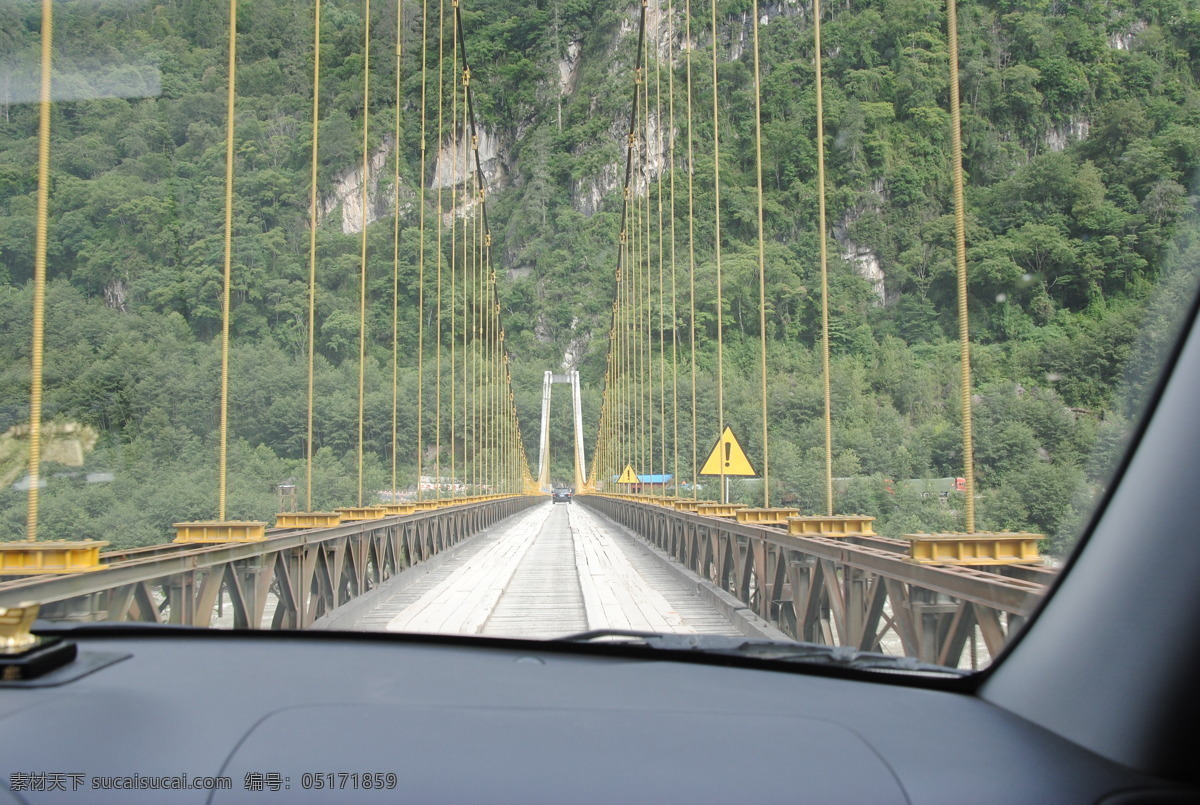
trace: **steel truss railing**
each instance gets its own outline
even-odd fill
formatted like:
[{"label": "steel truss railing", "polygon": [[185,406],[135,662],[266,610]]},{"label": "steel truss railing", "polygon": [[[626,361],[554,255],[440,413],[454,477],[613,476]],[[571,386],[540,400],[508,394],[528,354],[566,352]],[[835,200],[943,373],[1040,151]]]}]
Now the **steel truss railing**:
[{"label": "steel truss railing", "polygon": [[779,528],[672,510],[660,505],[600,496],[579,496],[575,499],[617,521],[688,569],[734,596],[759,616],[797,640],[849,646],[863,651],[882,651],[881,638],[894,631],[906,655],[928,662],[958,667],[977,626],[990,655],[995,656],[1041,600],[1053,573],[1029,568],[978,569],[914,564],[898,550],[898,540],[790,536]]},{"label": "steel truss railing", "polygon": [[109,555],[111,562],[92,572],[44,577],[27,577],[0,584],[0,608],[31,601],[42,604],[41,617],[52,620],[131,621],[211,626],[215,613],[229,604],[234,628],[260,628],[270,599],[276,600],[270,629],[302,629],[358,596],[377,588],[395,575],[451,547],[487,527],[539,501],[538,497],[510,497],[377,520],[352,522],[329,528],[275,532],[263,541],[198,547],[164,545]]}]

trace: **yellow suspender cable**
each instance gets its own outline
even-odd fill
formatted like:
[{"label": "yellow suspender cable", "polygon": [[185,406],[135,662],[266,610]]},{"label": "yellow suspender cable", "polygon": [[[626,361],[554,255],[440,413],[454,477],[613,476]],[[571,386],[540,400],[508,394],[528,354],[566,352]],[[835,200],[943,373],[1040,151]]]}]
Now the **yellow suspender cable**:
[{"label": "yellow suspender cable", "polygon": [[[623,425],[624,461],[618,462],[623,465],[634,463],[636,443],[634,436],[634,385],[636,365],[634,361],[634,346],[636,333],[633,323],[633,297],[632,290],[636,274],[633,256],[636,213],[629,216],[628,228],[623,246],[625,258],[625,267],[622,279],[623,309],[624,323],[621,329],[623,335],[622,358],[624,379],[623,404]],[[632,208],[634,199],[633,186],[630,185],[630,204]]]},{"label": "yellow suspender cable", "polygon": [[[636,447],[634,432],[634,386],[636,365],[634,361],[634,347],[636,332],[633,325],[632,289],[634,285],[635,267],[633,260],[634,248],[634,236],[636,216],[632,214],[629,219],[626,241],[623,247],[626,261],[622,281],[622,291],[624,298],[622,303],[624,323],[622,327],[623,338],[622,355],[624,382],[623,402],[624,412],[623,421],[625,455],[621,465],[635,463],[634,454]],[[630,194],[631,213],[633,205],[633,189],[631,185]]]},{"label": "yellow suspender cable", "polygon": [[363,148],[361,204],[362,211],[360,293],[360,323],[358,387],[359,396],[358,413],[358,445],[357,449],[358,471],[358,506],[363,506],[363,458],[365,394],[366,314],[367,266],[368,185],[369,155],[368,146],[369,111],[370,29],[370,0],[364,0],[365,8],[364,26],[363,111]]},{"label": "yellow suspender cable", "polygon": [[626,339],[627,409],[627,434],[629,459],[626,463],[633,465],[638,464],[639,445],[637,439],[637,402],[639,395],[637,386],[638,368],[637,357],[638,329],[635,319],[636,303],[634,291],[637,286],[637,237],[639,217],[636,204],[636,179],[630,186],[630,214],[626,247],[627,263],[627,274],[623,277],[625,288],[626,321],[625,330],[628,334]]},{"label": "yellow suspender cable", "polygon": [[[661,494],[666,495],[665,471],[666,457],[665,425],[666,421],[665,394],[665,325],[663,217],[662,190],[662,154],[663,150],[661,88],[661,59],[656,51],[655,68],[656,94],[656,117],[657,127],[656,154],[660,167],[659,179],[657,183],[658,249],[659,353],[659,466],[663,470],[664,482],[661,487]],[[661,6],[655,18],[661,27]]]},{"label": "yellow suspender cable", "polygon": [[642,378],[644,403],[643,407],[644,441],[645,460],[643,466],[652,475],[654,470],[654,399],[653,368],[651,271],[652,265],[652,252],[651,243],[652,233],[650,177],[650,149],[652,141],[650,136],[649,77],[649,36],[644,39],[645,90],[643,97],[645,135],[643,139],[643,169],[646,187],[644,239],[643,243],[645,259],[643,275],[645,283],[639,294],[645,321],[644,333],[643,370]]},{"label": "yellow suspender cable", "polygon": [[391,503],[397,502],[397,452],[398,368],[398,348],[399,240],[400,226],[399,189],[401,149],[401,103],[402,41],[403,0],[397,0],[396,38],[395,47],[395,79],[393,205],[394,222],[393,241],[393,328],[392,361],[392,443]]},{"label": "yellow suspender cable", "polygon": [[422,0],[421,47],[421,101],[420,146],[420,173],[418,178],[419,196],[419,228],[418,263],[419,267],[418,296],[418,390],[417,413],[417,462],[416,497],[418,501],[423,500],[423,489],[422,484],[424,452],[423,433],[424,377],[423,369],[425,301],[425,182],[426,160],[426,81],[427,33],[427,0]]},{"label": "yellow suspender cable", "polygon": [[[478,469],[478,485],[477,494],[483,494],[488,478],[488,430],[487,409],[489,394],[487,383],[487,373],[489,353],[488,333],[492,304],[487,294],[488,286],[483,260],[482,247],[482,232],[480,222],[478,196],[478,177],[472,179],[477,204],[473,220],[472,259],[477,269],[480,306],[476,316],[478,334],[476,338],[475,401],[477,432],[475,440]],[[473,136],[473,149],[477,138]]]},{"label": "yellow suspender cable", "polygon": [[969,533],[975,532],[975,521],[970,356],[965,235],[965,208],[963,182],[961,128],[958,63],[957,13],[955,0],[947,0],[948,41],[950,53],[950,91],[952,138],[952,157],[957,279],[957,293],[960,348],[960,384],[965,492],[965,530]]},{"label": "yellow suspender cable", "polygon": [[[441,454],[442,420],[441,408],[442,398],[442,288],[443,244],[442,183],[438,182],[436,205],[437,212],[436,309],[436,412],[435,416],[436,428],[436,454],[435,458],[436,488],[436,498],[442,497]],[[437,152],[436,163],[440,168],[443,131],[444,105],[444,0],[439,0],[438,67],[438,131],[436,143]]]},{"label": "yellow suspender cable", "polygon": [[690,0],[685,1],[685,35],[686,49],[685,56],[687,95],[686,105],[687,115],[688,212],[689,290],[690,315],[689,322],[691,376],[691,409],[692,431],[691,435],[692,455],[692,497],[696,500],[698,493],[698,452],[695,320],[696,313],[695,296],[694,206],[694,168],[691,55],[693,48],[690,32]]},{"label": "yellow suspender cable", "polygon": [[471,473],[467,468],[467,448],[470,443],[474,449],[473,412],[469,400],[473,401],[473,394],[469,397],[471,391],[469,379],[473,370],[472,349],[474,345],[472,337],[474,314],[474,279],[473,268],[468,259],[472,249],[468,249],[469,226],[468,213],[471,184],[465,169],[469,157],[468,146],[467,115],[464,84],[461,123],[462,127],[463,187],[461,197],[463,205],[460,266],[462,270],[463,284],[462,399],[462,415],[463,471],[464,487],[469,495],[473,483],[477,454],[472,448],[471,459]]},{"label": "yellow suspender cable", "polygon": [[[723,302],[721,260],[720,163],[718,100],[717,50],[718,46],[716,0],[710,0],[712,33],[712,62],[713,141],[714,150],[713,165],[714,171],[715,227],[716,317],[717,341],[717,374],[718,434],[723,434],[725,425],[723,378]],[[723,462],[718,462],[721,468],[720,483],[720,502],[727,502],[726,487],[726,479]]]},{"label": "yellow suspender cable", "polygon": [[234,148],[234,119],[236,68],[236,31],[237,7],[236,0],[230,0],[230,16],[228,66],[227,119],[225,195],[224,265],[224,279],[222,299],[222,353],[219,434],[218,521],[226,520],[226,499],[227,477],[226,469],[228,421],[229,344],[230,297],[231,287],[232,227]]},{"label": "yellow suspender cable", "polygon": [[[645,219],[643,220],[640,207],[636,208],[638,222],[635,263],[638,267],[633,290],[636,315],[638,383],[638,414],[639,474],[649,470],[647,451],[647,422],[648,416],[647,391],[648,319],[647,300],[643,290],[643,278],[647,276],[649,268],[649,184],[646,154],[648,126],[645,114],[642,118],[643,135],[639,138],[642,143],[642,173],[646,178]],[[647,319],[647,326],[643,327],[643,318]],[[635,192],[635,201],[639,198]]]},{"label": "yellow suspender cable", "polygon": [[[470,478],[473,484],[477,479],[478,457],[476,438],[474,409],[477,402],[475,389],[468,379],[473,379],[476,364],[473,353],[476,346],[475,339],[469,337],[472,333],[477,312],[476,277],[477,268],[468,257],[469,252],[473,257],[474,245],[468,242],[468,219],[467,210],[463,211],[462,261],[464,284],[463,385],[463,406],[464,480],[466,480],[466,448],[469,433],[472,446]],[[463,124],[462,128],[464,167],[464,207],[468,204],[466,173],[465,169],[470,157],[470,152],[467,147],[468,135],[466,92],[468,79],[465,70],[463,76]],[[466,291],[466,282],[469,276],[471,287],[471,315],[468,319],[468,297]],[[468,389],[471,393],[471,407],[468,418]],[[468,351],[468,341],[473,349]],[[468,362],[471,370],[468,376]]]},{"label": "yellow suspender cable", "polygon": [[640,296],[642,264],[641,229],[641,215],[636,185],[633,195],[633,221],[630,244],[632,254],[630,263],[632,269],[631,282],[629,290],[631,321],[631,325],[634,329],[631,345],[633,352],[631,360],[633,391],[631,412],[634,417],[631,421],[636,439],[635,465],[638,472],[645,472],[644,388],[642,358],[643,330],[641,326],[641,300]]},{"label": "yellow suspender cable", "polygon": [[[639,426],[641,421],[639,413],[641,396],[640,377],[640,321],[637,295],[640,257],[640,214],[638,204],[636,177],[631,185],[629,237],[627,247],[629,258],[629,271],[627,292],[629,339],[629,376],[630,380],[629,417],[631,461],[638,473],[644,471],[640,460],[642,449]],[[635,149],[641,137],[635,133]],[[638,117],[640,125],[640,111]]]},{"label": "yellow suspender cable", "polygon": [[674,30],[673,23],[673,0],[668,0],[668,38],[669,46],[668,73],[668,108],[669,112],[668,131],[668,168],[669,180],[671,293],[672,381],[672,404],[673,441],[672,477],[673,495],[678,495],[679,474],[678,465],[678,353],[677,349],[678,327],[677,313],[676,232],[675,183],[675,117],[673,71]]},{"label": "yellow suspender cable", "polygon": [[[455,32],[452,47],[451,85],[451,151],[448,174],[451,186],[450,235],[451,239],[450,260],[451,287],[450,308],[450,334],[451,356],[450,379],[450,440],[451,486],[452,498],[457,490],[456,442],[457,373],[456,335],[457,259],[457,183],[454,178],[457,168],[458,120],[457,101],[458,97],[457,58],[458,40]],[[452,0],[453,7],[457,8],[458,0]]]},{"label": "yellow suspender cable", "polygon": [[767,349],[765,281],[764,223],[761,133],[761,83],[759,37],[758,0],[752,0],[753,53],[755,97],[755,159],[757,186],[757,214],[758,236],[760,355],[760,382],[763,462],[763,507],[770,507],[769,453],[767,397]]},{"label": "yellow suspender cable", "polygon": [[822,334],[822,369],[824,404],[823,418],[825,442],[825,492],[826,514],[834,515],[834,506],[832,474],[832,444],[830,354],[826,213],[823,110],[823,84],[820,27],[820,0],[814,0],[815,75],[819,210],[819,238],[821,281]]},{"label": "yellow suspender cable", "polygon": [[[476,325],[474,374],[475,380],[473,391],[476,431],[474,438],[477,487],[476,494],[483,494],[482,487],[486,480],[487,461],[486,420],[486,377],[487,353],[486,346],[487,318],[491,310],[491,304],[485,295],[487,285],[480,246],[482,242],[478,199],[479,185],[478,177],[472,169],[473,185],[476,202],[472,223],[472,261],[475,267],[477,280],[478,306],[475,317]],[[472,156],[477,145],[477,135],[472,135],[473,148]]]},{"label": "yellow suspender cable", "polygon": [[[637,184],[635,178],[630,185],[630,213],[626,248],[628,272],[625,277],[627,348],[627,374],[628,378],[627,421],[629,448],[629,464],[635,465],[635,470],[643,471],[639,464],[640,445],[638,441],[638,413],[637,401],[641,398],[638,385],[639,365],[637,361],[639,337],[635,291],[637,287],[638,265],[638,235],[640,217],[637,206]],[[636,161],[637,134],[635,128],[634,139],[634,158]]]},{"label": "yellow suspender cable", "polygon": [[[477,321],[479,310],[479,296],[477,291],[478,267],[474,259],[474,219],[471,223],[471,241],[468,240],[468,214],[464,209],[462,238],[464,279],[470,271],[472,307],[470,319],[466,317],[466,295],[464,291],[464,372],[463,381],[464,397],[464,470],[466,457],[466,442],[469,431],[472,445],[471,478],[473,484],[478,484],[478,436],[476,414],[478,399],[477,387],[474,382],[478,355],[478,332]],[[471,153],[466,147],[468,133],[466,96],[468,78],[464,69],[463,78],[463,105],[464,205],[468,204],[465,179]],[[471,396],[470,417],[468,421],[467,396],[468,389]],[[476,180],[472,172],[471,190],[474,195]],[[467,349],[469,328],[472,332],[470,340],[471,350]],[[468,378],[467,368],[468,358],[471,371]]]},{"label": "yellow suspender cable", "polygon": [[[633,462],[638,473],[645,472],[644,449],[644,404],[642,375],[641,348],[642,336],[641,319],[640,280],[642,253],[640,236],[641,232],[641,217],[636,177],[631,188],[631,204],[632,210],[629,245],[630,259],[630,284],[627,290],[629,303],[630,324],[632,331],[630,342],[631,395],[630,402],[631,447],[633,452]],[[642,137],[638,132],[635,147],[639,149]],[[641,127],[641,114],[639,105],[637,126]],[[639,81],[645,77],[639,73]],[[639,152],[635,149],[635,160]]]},{"label": "yellow suspender cable", "polygon": [[476,240],[477,258],[481,273],[482,296],[484,307],[481,316],[481,328],[482,338],[479,350],[481,360],[480,367],[480,408],[482,463],[481,477],[483,486],[479,494],[494,494],[493,472],[494,467],[491,443],[493,420],[493,388],[491,384],[491,375],[493,356],[493,324],[496,313],[492,285],[484,248],[483,226],[479,225],[479,236]]},{"label": "yellow suspender cable", "polygon": [[487,285],[483,262],[482,241],[483,234],[481,178],[472,167],[478,144],[478,136],[470,127],[470,117],[467,99],[469,92],[469,68],[464,68],[464,132],[471,131],[471,145],[465,169],[471,177],[471,219],[470,260],[474,273],[475,312],[473,318],[474,333],[472,371],[473,428],[472,433],[473,463],[473,475],[476,485],[475,495],[482,494],[481,487],[486,477],[486,422],[484,414],[486,402],[486,343],[487,321],[485,317],[490,314],[491,306],[485,295]]},{"label": "yellow suspender cable", "polygon": [[306,468],[306,511],[312,512],[313,438],[315,324],[316,268],[317,209],[317,177],[319,146],[319,97],[321,45],[321,0],[314,0],[314,53],[310,195],[309,282],[308,329],[308,362]]},{"label": "yellow suspender cable", "polygon": [[31,399],[26,541],[36,542],[39,510],[40,454],[43,370],[44,316],[48,228],[49,169],[50,144],[53,18],[52,0],[42,0],[41,63],[40,68],[38,184],[35,238],[35,264],[33,292],[31,363]]},{"label": "yellow suspender cable", "polygon": [[485,352],[486,356],[484,377],[485,399],[485,443],[488,447],[486,464],[488,481],[495,492],[497,469],[495,445],[497,404],[495,378],[495,351],[500,309],[496,288],[495,273],[490,262],[490,254],[487,248],[487,228],[481,225],[481,264],[485,273],[485,298],[487,302],[487,317],[485,321]]},{"label": "yellow suspender cable", "polygon": [[[469,224],[467,212],[469,201],[470,182],[464,169],[461,199],[463,204],[460,266],[462,270],[463,284],[462,401],[462,432],[463,454],[462,461],[464,488],[470,494],[477,454],[472,448],[471,473],[467,469],[467,446],[473,442],[473,424],[469,402],[469,369],[473,371],[471,349],[474,345],[471,339],[473,316],[474,278],[468,258],[470,251],[468,247]],[[462,114],[461,118],[462,144],[461,154],[464,168],[468,161],[468,142],[465,86],[463,86]],[[458,220],[457,207],[453,219]],[[459,168],[455,165],[456,174]]]}]

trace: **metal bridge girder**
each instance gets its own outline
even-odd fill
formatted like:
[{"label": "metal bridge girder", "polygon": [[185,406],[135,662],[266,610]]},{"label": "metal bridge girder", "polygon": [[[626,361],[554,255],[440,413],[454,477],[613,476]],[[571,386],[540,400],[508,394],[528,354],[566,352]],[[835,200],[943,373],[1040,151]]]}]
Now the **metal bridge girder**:
[{"label": "metal bridge girder", "polygon": [[1027,568],[991,572],[967,567],[920,565],[907,560],[907,543],[869,535],[834,538],[791,535],[769,525],[742,523],[608,496],[586,495],[579,498],[628,528],[668,556],[735,597],[773,625],[799,640],[852,646],[860,650],[880,650],[883,635],[893,633],[906,654],[927,662],[956,666],[977,627],[989,652],[994,656],[1043,595],[1051,575]]}]

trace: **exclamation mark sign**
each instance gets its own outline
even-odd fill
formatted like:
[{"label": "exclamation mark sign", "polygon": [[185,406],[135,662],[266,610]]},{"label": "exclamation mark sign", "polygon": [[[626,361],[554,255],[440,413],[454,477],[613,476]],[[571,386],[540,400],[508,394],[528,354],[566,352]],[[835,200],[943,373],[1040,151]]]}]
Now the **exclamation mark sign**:
[{"label": "exclamation mark sign", "polygon": [[726,468],[730,467],[731,451],[731,443],[727,441],[724,443],[725,461],[725,466]]}]

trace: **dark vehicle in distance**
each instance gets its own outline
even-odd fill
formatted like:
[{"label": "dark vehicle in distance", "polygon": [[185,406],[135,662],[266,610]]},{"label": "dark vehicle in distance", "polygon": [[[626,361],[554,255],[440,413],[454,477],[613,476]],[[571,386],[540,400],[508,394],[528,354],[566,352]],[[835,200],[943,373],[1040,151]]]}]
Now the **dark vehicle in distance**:
[{"label": "dark vehicle in distance", "polygon": [[552,492],[552,503],[564,502],[571,503],[573,493],[572,489],[563,487],[554,488]]}]

